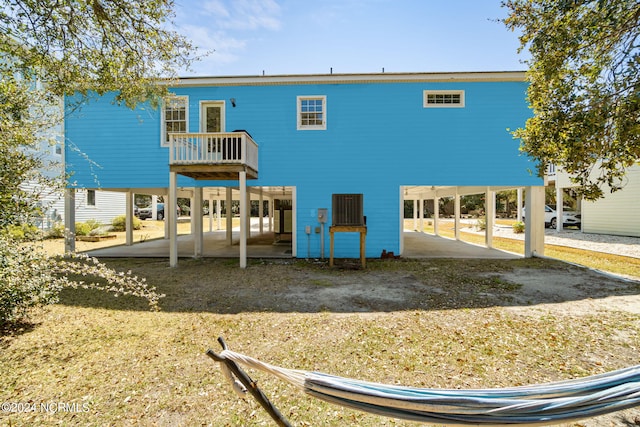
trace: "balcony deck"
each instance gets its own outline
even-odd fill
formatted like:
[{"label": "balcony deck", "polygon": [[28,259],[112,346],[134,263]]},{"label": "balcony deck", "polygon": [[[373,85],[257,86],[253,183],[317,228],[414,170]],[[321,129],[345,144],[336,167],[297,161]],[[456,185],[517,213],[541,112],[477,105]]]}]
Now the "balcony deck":
[{"label": "balcony deck", "polygon": [[170,133],[169,163],[170,171],[199,180],[237,180],[240,172],[247,172],[247,179],[258,179],[258,146],[248,133],[241,131],[234,132],[212,133]]}]

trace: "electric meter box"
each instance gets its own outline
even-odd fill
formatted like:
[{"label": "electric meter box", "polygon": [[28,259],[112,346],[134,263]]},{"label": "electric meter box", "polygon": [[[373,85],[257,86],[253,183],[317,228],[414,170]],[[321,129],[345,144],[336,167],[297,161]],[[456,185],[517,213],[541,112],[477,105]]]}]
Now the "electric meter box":
[{"label": "electric meter box", "polygon": [[327,222],[328,210],[327,208],[318,208],[317,215],[317,219],[319,223],[325,223]]}]

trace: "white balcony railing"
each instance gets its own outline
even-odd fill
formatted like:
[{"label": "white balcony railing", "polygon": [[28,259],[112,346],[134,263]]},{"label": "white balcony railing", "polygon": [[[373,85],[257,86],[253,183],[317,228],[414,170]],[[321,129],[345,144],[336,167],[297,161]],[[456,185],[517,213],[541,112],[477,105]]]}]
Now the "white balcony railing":
[{"label": "white balcony railing", "polygon": [[227,133],[173,133],[169,134],[170,140],[169,161],[171,165],[212,165],[239,164],[248,166],[258,171],[258,146],[246,132],[229,132]]}]

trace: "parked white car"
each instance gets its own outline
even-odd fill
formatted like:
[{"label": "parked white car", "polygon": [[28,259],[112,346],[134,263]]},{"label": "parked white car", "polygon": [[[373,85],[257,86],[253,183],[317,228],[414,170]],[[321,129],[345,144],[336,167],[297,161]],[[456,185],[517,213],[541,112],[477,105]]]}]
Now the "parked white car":
[{"label": "parked white car", "polygon": [[[580,229],[581,225],[581,214],[577,213],[573,211],[569,211],[563,210],[563,227],[574,226]],[[556,228],[557,224],[557,215],[556,210],[545,204],[545,227],[550,228]],[[525,220],[525,207],[522,211],[523,221]]]}]

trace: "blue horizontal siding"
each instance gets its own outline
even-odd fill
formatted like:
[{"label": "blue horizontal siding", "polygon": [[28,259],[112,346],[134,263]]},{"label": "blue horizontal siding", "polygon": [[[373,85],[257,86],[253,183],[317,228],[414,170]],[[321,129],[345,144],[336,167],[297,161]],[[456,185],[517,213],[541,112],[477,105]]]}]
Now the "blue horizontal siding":
[{"label": "blue horizontal siding", "polygon": [[[531,113],[525,100],[526,84],[522,82],[448,82],[442,83],[299,84],[264,86],[180,87],[173,90],[176,94],[189,96],[189,131],[199,131],[199,101],[226,100],[226,130],[246,129],[259,145],[259,179],[248,183],[257,186],[296,186],[298,253],[301,257],[307,254],[306,225],[317,226],[313,213],[320,207],[331,209],[331,193],[363,193],[368,226],[367,257],[379,256],[382,249],[399,253],[399,185],[470,185],[517,186],[542,185],[541,179],[531,174],[534,164],[518,151],[518,143],[507,130],[522,127]],[[65,125],[67,140],[79,147],[79,152],[66,151],[67,167],[80,187],[127,188],[155,188],[168,186],[168,149],[160,146],[160,113],[146,105],[132,111],[112,104],[111,97],[106,96],[86,105],[67,119]],[[327,129],[322,131],[298,131],[296,117],[297,95],[321,95],[327,98]],[[423,108],[423,90],[465,90],[465,108]],[[359,240],[357,234],[336,236],[336,257],[357,256]],[[206,186],[237,185],[236,182],[196,181],[180,176],[178,186]],[[313,256],[319,256],[319,235],[310,235]],[[236,98],[236,107],[231,106],[229,98]],[[326,254],[329,243],[327,229]]]}]

